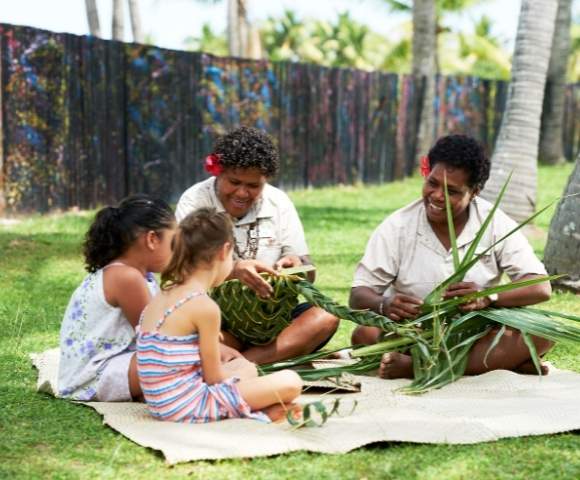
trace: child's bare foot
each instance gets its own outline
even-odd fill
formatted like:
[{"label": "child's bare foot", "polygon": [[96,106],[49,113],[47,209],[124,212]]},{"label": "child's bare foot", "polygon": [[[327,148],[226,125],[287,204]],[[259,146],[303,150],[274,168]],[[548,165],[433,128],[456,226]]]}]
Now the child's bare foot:
[{"label": "child's bare foot", "polygon": [[302,411],[302,406],[296,403],[292,403],[286,404],[279,403],[268,407],[264,409],[264,413],[269,417],[272,422],[276,423],[284,421],[286,418],[288,410],[291,412],[293,417],[297,419],[301,417]]},{"label": "child's bare foot", "polygon": [[408,355],[397,352],[391,352],[389,353],[385,353],[382,357],[379,372],[379,376],[386,379],[409,378],[413,378],[412,358]]},{"label": "child's bare foot", "polygon": [[[537,375],[538,373],[536,368],[531,359],[518,366],[514,371],[517,373],[532,375]],[[540,363],[541,375],[544,376],[549,373],[549,368],[545,363]]]}]

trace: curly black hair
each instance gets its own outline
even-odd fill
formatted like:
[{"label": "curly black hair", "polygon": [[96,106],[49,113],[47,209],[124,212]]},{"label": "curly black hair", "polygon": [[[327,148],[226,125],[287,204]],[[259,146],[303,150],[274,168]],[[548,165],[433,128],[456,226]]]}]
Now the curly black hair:
[{"label": "curly black hair", "polygon": [[172,227],[175,222],[175,218],[172,209],[165,201],[141,194],[130,196],[122,200],[118,206],[107,206],[98,211],[85,237],[83,248],[86,270],[92,273],[102,268],[124,253],[142,232],[153,231],[160,233],[163,229]]},{"label": "curly black hair", "polygon": [[218,138],[214,146],[214,153],[219,154],[221,165],[225,168],[239,169],[257,168],[268,178],[275,177],[279,170],[279,155],[272,139],[267,133],[251,127],[242,126]]},{"label": "curly black hair", "polygon": [[429,161],[429,165],[431,169],[438,163],[442,163],[447,166],[464,170],[469,175],[468,182],[470,188],[482,190],[489,177],[490,169],[490,160],[486,154],[483,146],[474,138],[466,135],[458,134],[453,134],[439,138],[428,154]]}]

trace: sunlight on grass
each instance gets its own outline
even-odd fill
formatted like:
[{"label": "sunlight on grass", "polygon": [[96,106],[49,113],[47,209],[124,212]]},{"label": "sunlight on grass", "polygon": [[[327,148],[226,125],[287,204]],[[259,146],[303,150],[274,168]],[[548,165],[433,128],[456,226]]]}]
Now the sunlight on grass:
[{"label": "sunlight on grass", "polygon": [[[410,479],[461,478],[580,478],[580,436],[573,434],[521,438],[473,446],[386,444],[359,449],[346,455],[320,455],[301,452],[269,458],[193,463],[167,468],[159,454],[134,444],[102,425],[101,417],[91,409],[35,393],[36,376],[27,357],[28,353],[56,346],[62,316],[70,295],[84,276],[80,245],[94,212],[79,212],[22,218],[18,222],[0,226],[0,344],[0,416],[2,432],[0,478],[222,478],[235,479],[258,478],[317,479],[406,478]],[[379,186],[347,186],[290,192],[303,221],[310,249],[318,268],[317,287],[343,304],[347,302],[354,269],[372,232],[387,215],[419,197],[423,179],[416,178]],[[538,205],[543,206],[561,194],[573,165],[540,168]],[[558,367],[580,371],[580,346],[557,346],[547,358]],[[556,293],[544,308],[580,314],[578,297],[568,293]],[[344,321],[330,346],[335,347],[347,344],[354,325]],[[541,253],[553,209],[540,217],[536,224],[545,233],[533,246]]]}]

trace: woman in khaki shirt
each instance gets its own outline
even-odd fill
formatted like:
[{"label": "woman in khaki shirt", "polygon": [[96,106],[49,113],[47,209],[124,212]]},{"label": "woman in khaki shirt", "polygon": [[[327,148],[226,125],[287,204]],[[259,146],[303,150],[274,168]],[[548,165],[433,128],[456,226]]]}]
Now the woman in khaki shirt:
[{"label": "woman in khaki shirt", "polygon": [[[231,278],[239,279],[263,297],[269,297],[272,292],[272,286],[259,275],[260,271],[275,274],[280,268],[293,267],[311,263],[302,225],[292,202],[284,192],[269,184],[268,180],[276,176],[279,169],[278,152],[271,139],[266,133],[250,127],[240,127],[217,139],[213,153],[206,158],[206,170],[213,176],[192,186],[181,197],[176,208],[176,217],[179,222],[191,211],[204,207],[210,207],[229,214],[233,220],[235,241],[234,248],[235,263]],[[303,303],[296,306],[291,313],[292,323],[281,332],[274,341],[266,345],[245,345],[228,332],[223,332],[226,344],[241,352],[247,359],[259,364],[272,362],[312,352],[326,343],[338,328],[338,319],[320,308]],[[310,272],[309,280],[314,282],[314,272]]]},{"label": "woman in khaki shirt", "polygon": [[[445,206],[444,179],[445,174],[460,256],[465,254],[492,205],[478,196],[489,176],[490,163],[480,144],[472,138],[464,135],[451,135],[439,139],[424,159],[422,168],[425,179],[421,198],[386,218],[373,234],[355,273],[350,298],[351,308],[370,309],[393,320],[398,321],[416,318],[423,298],[438,284],[454,272]],[[466,275],[464,281],[451,285],[445,294],[445,298],[463,296],[497,284],[504,273],[513,281],[534,278],[547,272],[522,234],[518,232],[489,251]],[[477,374],[496,369],[506,369],[529,373],[535,372],[528,349],[520,332],[509,329],[483,363],[487,351],[497,332],[492,331],[475,344],[470,354],[466,374]],[[463,305],[462,309],[466,312],[485,308],[492,304],[501,307],[513,307],[529,305],[548,300],[551,294],[551,285],[547,282],[475,300]],[[383,356],[379,373],[384,378],[411,378],[413,374],[411,356],[392,351]],[[517,225],[498,209],[477,250],[483,251]],[[353,332],[352,344],[372,344],[378,341],[382,332],[379,328],[360,326]],[[548,351],[552,343],[544,339],[533,337],[539,355]]]}]

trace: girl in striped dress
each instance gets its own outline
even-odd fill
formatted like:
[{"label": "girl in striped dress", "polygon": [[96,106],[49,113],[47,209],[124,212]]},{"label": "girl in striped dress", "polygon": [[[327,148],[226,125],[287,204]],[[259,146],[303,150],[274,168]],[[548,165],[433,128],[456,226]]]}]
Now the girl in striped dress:
[{"label": "girl in striped dress", "polygon": [[161,293],[155,297],[143,312],[137,343],[137,367],[143,394],[151,414],[160,420],[193,423],[202,423],[229,418],[244,417],[266,421],[275,420],[283,414],[288,404],[300,394],[302,383],[297,373],[287,370],[258,378],[256,366],[241,357],[225,364],[220,361],[219,343],[220,327],[220,313],[218,305],[207,295],[207,291],[223,282],[231,273],[233,265],[233,230],[231,222],[226,213],[218,213],[213,209],[200,209],[187,216],[181,223],[174,238],[172,259],[161,277]]}]

